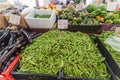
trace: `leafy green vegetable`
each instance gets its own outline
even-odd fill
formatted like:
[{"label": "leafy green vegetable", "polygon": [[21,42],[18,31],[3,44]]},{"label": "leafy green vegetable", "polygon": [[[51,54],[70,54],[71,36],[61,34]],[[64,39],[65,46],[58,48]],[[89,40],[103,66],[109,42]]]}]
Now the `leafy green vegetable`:
[{"label": "leafy green vegetable", "polygon": [[106,8],[107,10],[107,5],[106,4],[102,4],[100,5],[96,8],[102,11],[107,11]]},{"label": "leafy green vegetable", "polygon": [[113,14],[113,19],[119,19],[119,14]]},{"label": "leafy green vegetable", "polygon": [[50,18],[52,16],[50,15],[41,15],[35,14],[36,15],[33,17],[37,18]]},{"label": "leafy green vegetable", "polygon": [[120,24],[120,19],[114,19],[113,22],[115,24]]},{"label": "leafy green vegetable", "polygon": [[93,4],[91,4],[87,6],[86,10],[90,13],[93,11],[95,11],[97,8],[97,6]]}]

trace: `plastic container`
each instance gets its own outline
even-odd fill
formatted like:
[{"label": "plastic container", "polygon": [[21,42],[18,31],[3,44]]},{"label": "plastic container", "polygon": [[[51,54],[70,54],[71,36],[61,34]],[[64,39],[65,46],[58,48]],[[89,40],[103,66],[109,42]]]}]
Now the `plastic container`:
[{"label": "plastic container", "polygon": [[93,41],[98,44],[97,45],[97,46],[103,56],[105,57],[108,64],[112,70],[114,74],[120,78],[120,67],[118,65],[115,61],[111,54],[109,52],[102,43],[97,36],[96,39]]},{"label": "plastic container", "polygon": [[20,64],[18,61],[17,63],[13,69],[11,73],[13,77],[17,80],[57,80],[57,75],[43,74],[29,73],[25,73],[17,72],[15,71],[19,68],[19,64]]},{"label": "plastic container", "polygon": [[[77,77],[72,77],[66,76],[64,75],[64,71],[62,68],[57,74],[57,75],[44,74],[40,74],[36,73],[38,74],[34,73],[28,73],[16,72],[17,68],[18,70],[19,68],[20,63],[18,61],[17,63],[14,67],[11,73],[12,76],[17,80],[106,80],[104,79],[87,78]],[[109,80],[116,80],[116,78],[113,73],[111,69],[105,60],[104,63],[106,65],[108,72],[110,75],[110,79],[106,79]]]},{"label": "plastic container", "polygon": [[[17,80],[106,80],[104,79],[100,79],[88,78],[74,77],[68,77],[64,76],[64,72],[59,72],[58,74],[60,75],[53,75],[47,74],[43,74],[29,73],[24,73],[16,72],[16,71],[19,67],[19,62],[18,62],[13,69],[13,72],[12,70],[11,75]],[[105,62],[106,67],[107,65],[108,73],[112,74],[111,75],[110,79],[106,79],[109,80],[116,80],[116,78],[110,68],[108,64]]]},{"label": "plastic container", "polygon": [[[46,28],[50,29],[53,28],[54,24],[56,20],[56,16],[54,10],[41,10],[35,9],[31,11],[25,18],[26,21],[30,28]],[[34,18],[35,14],[41,15],[45,14],[43,15],[48,14],[46,15],[51,15],[51,17],[47,19],[43,18]]]}]

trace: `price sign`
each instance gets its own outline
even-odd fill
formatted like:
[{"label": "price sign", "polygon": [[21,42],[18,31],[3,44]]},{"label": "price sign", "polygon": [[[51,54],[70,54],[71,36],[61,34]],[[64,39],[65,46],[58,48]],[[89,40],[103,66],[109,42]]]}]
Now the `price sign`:
[{"label": "price sign", "polygon": [[76,5],[76,11],[82,10],[84,7],[84,3],[80,3]]},{"label": "price sign", "polygon": [[58,29],[68,29],[68,20],[58,20]]},{"label": "price sign", "polygon": [[116,27],[115,33],[118,34],[120,34],[120,27]]},{"label": "price sign", "polygon": [[47,8],[48,8],[49,2],[50,4],[49,0],[44,0],[44,7]]},{"label": "price sign", "polygon": [[20,16],[11,14],[10,16],[9,23],[15,24],[18,25],[20,24]]},{"label": "price sign", "polygon": [[115,11],[117,6],[117,3],[115,2],[108,2],[107,5],[107,11]]},{"label": "price sign", "polygon": [[62,11],[62,5],[56,5],[56,9],[60,11]]}]

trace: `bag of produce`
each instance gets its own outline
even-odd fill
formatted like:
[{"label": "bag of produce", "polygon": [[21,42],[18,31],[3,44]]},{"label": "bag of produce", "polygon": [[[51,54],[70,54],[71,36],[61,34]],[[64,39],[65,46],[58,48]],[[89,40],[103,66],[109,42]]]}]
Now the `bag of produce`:
[{"label": "bag of produce", "polygon": [[115,51],[120,52],[120,38],[116,36],[112,36],[108,37],[105,41],[105,43],[111,46]]}]

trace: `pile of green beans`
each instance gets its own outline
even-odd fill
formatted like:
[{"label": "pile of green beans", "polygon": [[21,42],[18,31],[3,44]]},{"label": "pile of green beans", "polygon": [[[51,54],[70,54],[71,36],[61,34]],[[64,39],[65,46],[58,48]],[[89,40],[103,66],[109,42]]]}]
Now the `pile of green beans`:
[{"label": "pile of green beans", "polygon": [[115,36],[115,33],[110,31],[103,31],[99,36],[100,39],[103,43],[106,48],[112,56],[117,63],[120,68],[120,52],[115,51],[110,45],[104,43],[105,40],[110,36]]},{"label": "pile of green beans", "polygon": [[44,74],[56,74],[62,67],[64,70],[64,72],[66,76],[78,76],[88,78],[103,78],[105,79],[109,77],[109,75],[107,72],[107,70],[105,64],[102,62],[106,59],[100,56],[99,51],[91,40],[89,36],[87,34],[79,32],[60,31],[58,30],[52,30],[48,32],[47,32],[42,35],[38,37],[33,40],[33,44],[27,46],[23,53],[22,57],[20,61],[20,69],[17,71],[20,72],[39,73]]}]

